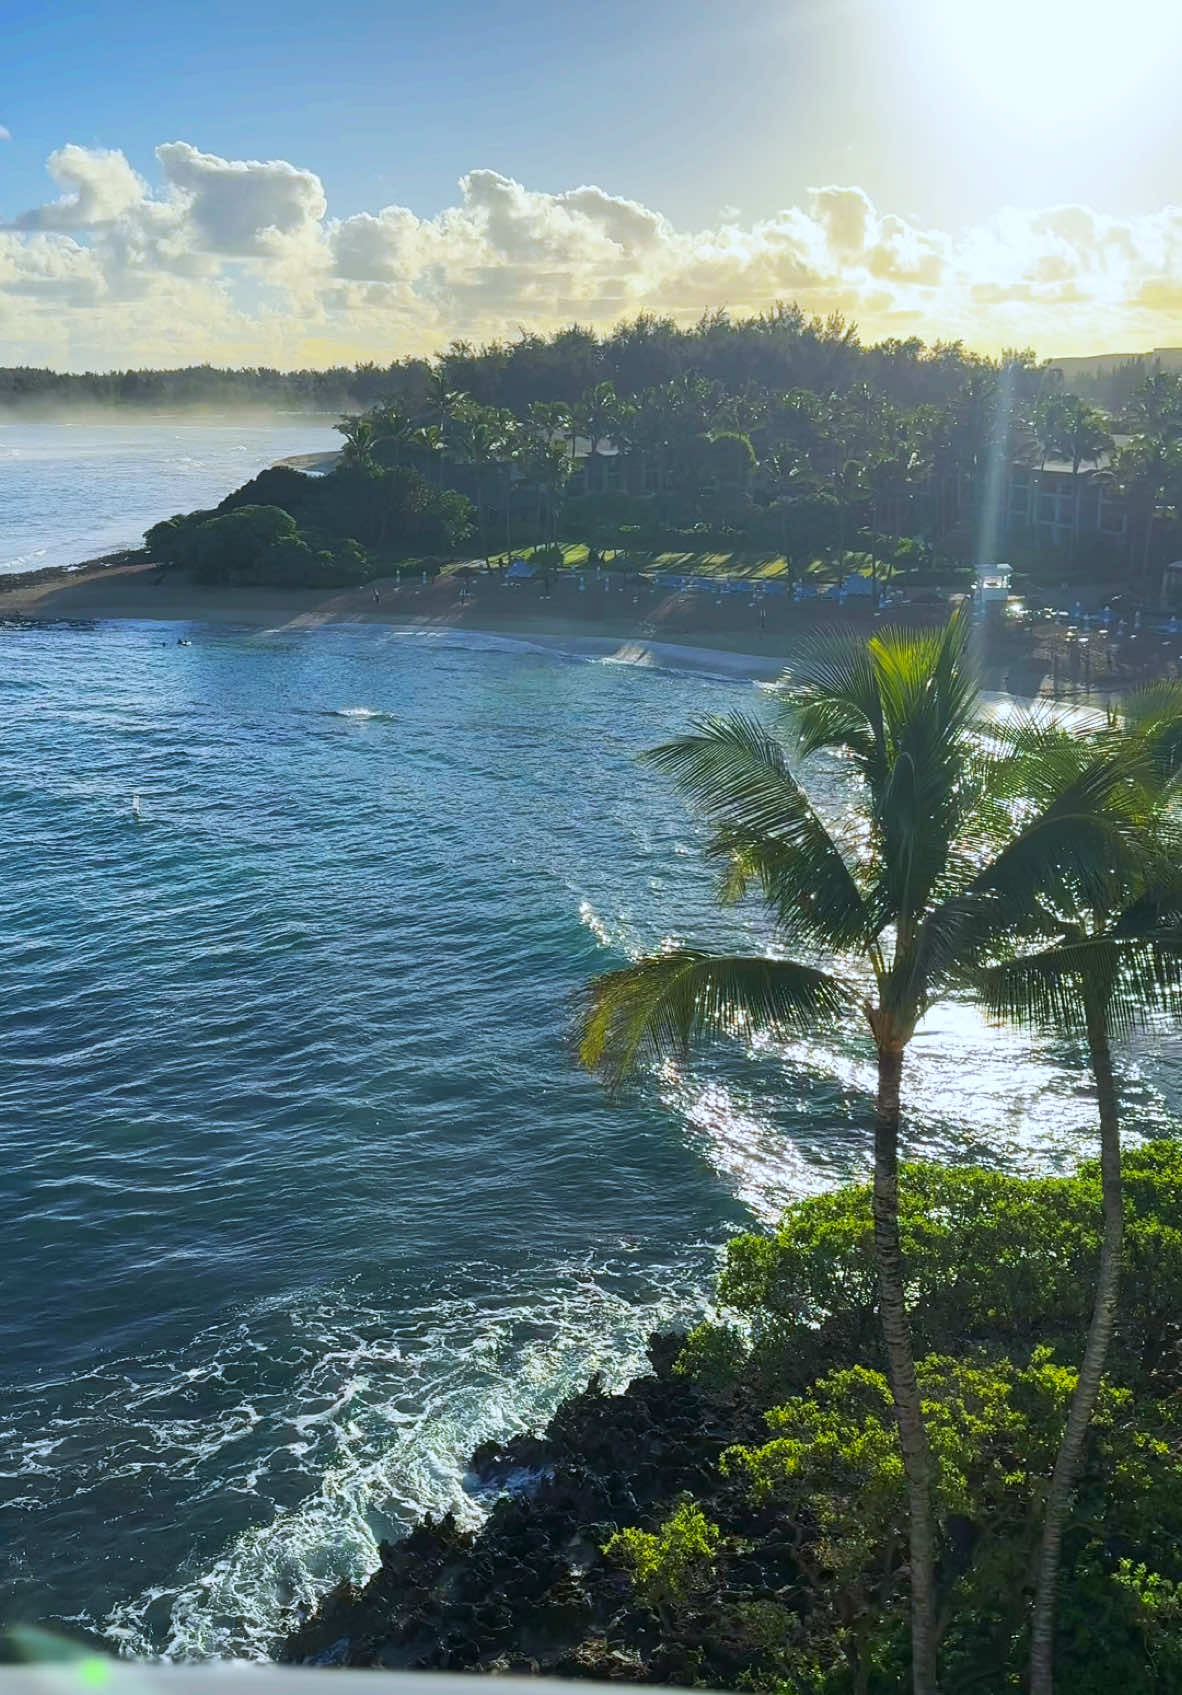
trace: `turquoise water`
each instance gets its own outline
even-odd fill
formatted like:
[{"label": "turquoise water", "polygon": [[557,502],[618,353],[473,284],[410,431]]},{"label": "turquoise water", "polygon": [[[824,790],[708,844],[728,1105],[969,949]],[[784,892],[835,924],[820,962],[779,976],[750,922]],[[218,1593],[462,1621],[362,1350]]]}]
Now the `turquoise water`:
[{"label": "turquoise water", "polygon": [[[489,638],[426,639],[373,628],[294,635],[232,632],[127,624],[0,632],[0,801],[6,830],[0,882],[0,1161],[6,1297],[0,1309],[0,1584],[7,1618],[84,1622],[132,1652],[260,1654],[295,1604],[374,1564],[377,1541],[426,1507],[480,1511],[463,1489],[462,1458],[479,1439],[536,1421],[597,1366],[623,1381],[653,1324],[698,1311],[726,1234],[864,1165],[870,1069],[856,1028],[815,1044],[720,1054],[651,1076],[614,1103],[571,1064],[571,1000],[592,971],[670,938],[763,941],[754,916],[714,914],[690,823],[632,756],[700,711],[762,704],[752,685],[571,658]],[[1038,1170],[1087,1150],[1091,1109],[1072,1055],[988,1032],[969,1008],[949,1007],[918,1040],[910,1085],[915,1149]],[[1129,1059],[1129,1087],[1143,1128],[1170,1126],[1182,1089],[1177,1045],[1148,1045]],[[822,782],[828,805],[841,804],[836,770]]]},{"label": "turquoise water", "polygon": [[231,489],[282,457],[334,449],[340,442],[329,420],[293,414],[266,419],[209,420],[186,415],[116,414],[118,421],[81,414],[41,423],[19,411],[0,411],[0,575],[77,563],[116,549],[140,545],[145,528],[176,513],[214,505]]}]

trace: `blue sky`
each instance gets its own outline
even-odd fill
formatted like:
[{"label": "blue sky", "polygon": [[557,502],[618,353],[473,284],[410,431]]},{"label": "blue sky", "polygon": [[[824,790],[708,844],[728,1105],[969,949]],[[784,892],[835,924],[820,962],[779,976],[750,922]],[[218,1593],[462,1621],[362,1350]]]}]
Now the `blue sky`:
[{"label": "blue sky", "polygon": [[[226,157],[287,158],[317,169],[339,216],[394,198],[425,214],[445,203],[463,172],[484,165],[556,190],[589,180],[662,206],[679,218],[705,217],[728,203],[756,212],[803,187],[810,173],[841,170],[842,139],[823,140],[825,101],[812,95],[827,23],[798,6],[795,41],[786,14],[771,17],[763,0],[691,5],[669,1],[588,0],[586,5],[494,0],[381,4],[374,0],[142,5],[116,0],[70,13],[5,0],[7,75],[0,96],[0,117],[14,137],[3,162],[4,201],[33,203],[42,196],[44,157],[65,140],[121,149],[146,173],[158,142],[180,136]],[[783,147],[788,135],[810,129],[808,164]]]},{"label": "blue sky", "polygon": [[[725,205],[761,217],[816,183],[855,182],[913,217],[979,216],[995,201],[1068,199],[1106,189],[1129,212],[1157,204],[1181,168],[1164,144],[1130,151],[1111,140],[1076,150],[1070,131],[1057,146],[1016,148],[1012,113],[968,98],[959,130],[932,92],[918,39],[930,35],[921,0],[565,0],[420,0],[269,0],[153,5],[121,0],[78,6],[3,0],[0,119],[13,134],[0,166],[4,210],[42,197],[44,157],[65,141],[121,149],[146,173],[158,142],[179,137],[225,157],[286,158],[318,170],[338,216],[393,198],[425,214],[444,204],[464,171],[484,165],[552,190],[588,181],[659,206],[680,221],[707,220]],[[1041,55],[1048,46],[1027,24],[1011,44],[1015,58]],[[952,2],[953,8],[1005,32],[1005,16]],[[1063,61],[1052,51],[1039,74],[1054,84]],[[1121,13],[1106,7],[1107,31],[1119,30]],[[1086,6],[1070,13],[1087,30]]]},{"label": "blue sky", "polygon": [[[102,162],[120,154],[155,198],[189,194],[164,177],[155,149],[178,141],[217,161],[283,161],[319,180],[325,203],[314,216],[327,243],[336,222],[401,206],[446,236],[446,209],[468,206],[457,184],[470,172],[498,172],[539,196],[559,197],[585,184],[650,209],[678,232],[755,231],[788,218],[794,255],[774,281],[842,274],[832,300],[904,329],[942,307],[938,296],[899,303],[902,278],[928,287],[915,242],[955,243],[962,269],[985,251],[978,292],[1008,288],[1009,317],[981,327],[982,344],[1024,333],[1020,288],[999,274],[996,221],[1015,208],[1028,220],[1076,204],[1103,220],[1142,220],[1136,240],[1157,316],[1128,314],[1128,335],[1167,335],[1173,236],[1145,223],[1182,201],[1182,126],[1171,67],[1182,44],[1182,9],[1172,0],[1076,0],[1068,13],[1054,0],[991,0],[987,10],[953,0],[595,0],[575,3],[367,0],[142,5],[120,0],[70,6],[0,0],[0,126],[0,223],[46,232],[7,240],[42,292],[63,265],[77,313],[112,309],[111,223],[38,210],[73,189],[76,160],[55,188],[46,162],[67,144]],[[548,300],[526,287],[520,312],[552,319],[583,299],[590,317],[649,301],[648,284],[624,289],[603,254],[595,285],[564,269]],[[291,284],[292,251],[282,272],[262,250],[251,255],[205,254],[201,265],[241,302],[266,298],[266,279]],[[817,215],[809,190],[837,188],[862,194],[885,227],[855,213],[866,252],[800,223]],[[683,312],[709,304],[759,304],[751,269],[728,299],[687,298],[698,260],[689,258],[652,304]],[[1063,324],[1076,342],[1120,329],[1119,303],[1096,284],[1093,317]],[[370,278],[353,265],[345,280],[368,288],[347,310],[380,306],[372,290],[399,282],[388,254]],[[893,295],[872,286],[881,240],[913,257],[887,267]],[[0,319],[0,346],[26,333],[15,304]],[[441,268],[435,260],[406,285],[420,301]],[[1022,287],[1041,287],[1063,263],[1057,249]],[[125,269],[144,246],[137,235],[117,243]],[[457,330],[491,324],[487,310]],[[463,215],[488,221],[484,202]],[[410,333],[407,297],[398,333]],[[872,282],[852,287],[858,265]]]}]

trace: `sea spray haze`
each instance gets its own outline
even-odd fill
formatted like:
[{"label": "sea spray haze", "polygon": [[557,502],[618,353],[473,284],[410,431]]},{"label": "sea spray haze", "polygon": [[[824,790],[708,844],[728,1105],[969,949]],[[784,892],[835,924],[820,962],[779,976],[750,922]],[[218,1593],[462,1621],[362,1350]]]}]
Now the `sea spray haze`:
[{"label": "sea spray haze", "polygon": [[84,414],[47,421],[0,409],[0,574],[67,565],[98,556],[104,551],[140,545],[145,527],[177,512],[214,505],[231,489],[281,457],[335,449],[339,442],[328,420],[295,415],[224,420],[177,415],[140,417]]},{"label": "sea spray haze", "polygon": [[[463,1457],[477,1439],[533,1421],[601,1365],[618,1381],[638,1365],[647,1329],[697,1310],[727,1234],[866,1163],[867,1060],[842,1038],[714,1055],[647,1077],[614,1104],[572,1066],[568,1030],[572,997],[595,970],[683,934],[752,949],[766,940],[756,911],[716,912],[686,815],[635,770],[634,756],[703,710],[761,709],[751,685],[574,659],[491,638],[417,638],[382,629],[263,635],[127,624],[2,634],[0,784],[7,832],[0,901],[5,967],[0,1074],[5,1249],[0,1550],[6,1616],[87,1622],[131,1650],[261,1654],[295,1603],[374,1562],[377,1541],[430,1505],[480,1509],[463,1491]],[[915,1041],[915,1150],[1043,1169],[1090,1150],[1092,1106],[1073,1051],[987,1031],[971,1008],[939,1007]],[[1173,1125],[1182,1075],[1175,1046],[1138,1055],[1129,1115],[1148,1131]],[[837,766],[821,775],[829,805],[843,804]]]}]

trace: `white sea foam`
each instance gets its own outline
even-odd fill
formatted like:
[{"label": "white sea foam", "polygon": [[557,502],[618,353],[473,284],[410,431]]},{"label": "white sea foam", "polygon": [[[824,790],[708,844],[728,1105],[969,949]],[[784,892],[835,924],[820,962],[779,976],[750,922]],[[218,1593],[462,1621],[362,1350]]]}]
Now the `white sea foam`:
[{"label": "white sea foam", "polygon": [[[283,1448],[332,1456],[308,1469],[309,1490],[299,1501],[237,1535],[209,1564],[152,1584],[94,1623],[124,1654],[190,1661],[227,1656],[264,1660],[281,1632],[341,1577],[361,1581],[377,1567],[379,1540],[399,1532],[424,1513],[455,1512],[461,1523],[475,1526],[489,1508],[488,1494],[465,1489],[465,1462],[476,1444],[541,1424],[561,1399],[599,1371],[610,1388],[620,1388],[644,1366],[644,1344],[652,1328],[697,1315],[706,1266],[700,1254],[652,1279],[662,1292],[636,1302],[590,1259],[557,1269],[551,1279],[508,1284],[497,1303],[479,1311],[463,1300],[419,1313],[403,1340],[360,1337],[358,1313],[323,1314],[322,1351],[306,1374],[301,1393],[314,1404],[318,1384],[337,1383],[331,1399],[287,1420],[302,1439]],[[232,1454],[233,1431],[225,1422],[206,1439],[222,1449],[222,1470]],[[268,1460],[241,1481],[266,1497]],[[238,1428],[257,1411],[244,1405],[232,1421]]]}]

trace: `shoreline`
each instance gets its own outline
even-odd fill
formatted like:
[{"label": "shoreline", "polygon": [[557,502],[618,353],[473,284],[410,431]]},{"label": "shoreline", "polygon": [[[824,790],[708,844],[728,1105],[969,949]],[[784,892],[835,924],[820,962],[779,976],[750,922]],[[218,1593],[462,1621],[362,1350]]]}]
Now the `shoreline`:
[{"label": "shoreline", "polygon": [[[870,609],[777,599],[758,602],[743,595],[681,595],[641,580],[556,573],[545,595],[538,580],[511,583],[498,573],[452,572],[423,580],[415,571],[347,590],[203,587],[127,553],[0,579],[0,624],[157,622],[279,634],[319,629],[376,627],[408,637],[501,640],[569,656],[764,682],[781,675],[802,638],[836,628],[869,636],[882,624]],[[1090,647],[1068,626],[982,628],[980,656],[981,687],[990,693],[1100,707],[1155,678],[1176,676],[1182,668],[1179,637],[1162,640],[1152,631]],[[943,621],[946,607],[901,607],[897,621],[922,625]]]},{"label": "shoreline", "polygon": [[[391,579],[377,581],[380,602],[373,602],[373,585],[341,591],[198,587],[179,576],[157,581],[157,568],[151,564],[115,558],[53,568],[0,581],[0,620],[28,624],[95,622],[161,622],[276,633],[327,628],[374,628],[426,640],[470,637],[497,640],[555,653],[649,667],[691,670],[739,679],[770,680],[781,674],[786,660],[784,636],[776,639],[771,631],[744,631],[693,618],[670,619],[663,628],[633,610],[632,597],[617,589],[590,596],[575,595],[568,584],[548,600],[542,600],[534,585],[508,586],[495,579],[461,603],[456,580],[443,577],[399,586]],[[611,603],[628,599],[628,610]]]}]

